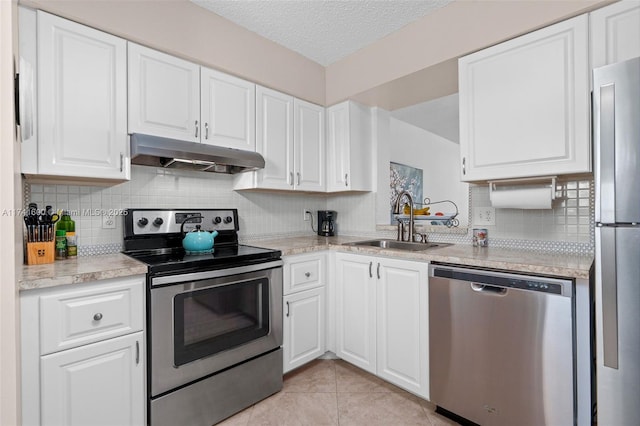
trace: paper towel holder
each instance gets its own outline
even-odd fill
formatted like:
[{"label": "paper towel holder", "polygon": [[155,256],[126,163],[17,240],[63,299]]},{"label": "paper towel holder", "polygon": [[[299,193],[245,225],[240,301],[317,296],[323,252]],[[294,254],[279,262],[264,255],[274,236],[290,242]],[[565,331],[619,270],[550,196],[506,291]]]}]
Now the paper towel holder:
[{"label": "paper towel holder", "polygon": [[490,198],[493,191],[499,191],[498,186],[520,185],[529,185],[543,187],[549,187],[551,190],[551,201],[556,199],[555,192],[556,182],[557,176],[544,176],[542,177],[521,178],[513,179],[509,179],[488,181],[489,185],[489,194]]}]

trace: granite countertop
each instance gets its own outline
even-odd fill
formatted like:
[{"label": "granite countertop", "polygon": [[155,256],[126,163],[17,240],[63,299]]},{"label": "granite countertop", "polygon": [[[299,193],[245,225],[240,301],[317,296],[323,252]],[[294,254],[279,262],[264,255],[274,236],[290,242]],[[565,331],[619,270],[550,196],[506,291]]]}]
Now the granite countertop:
[{"label": "granite countertop", "polygon": [[94,256],[85,256],[55,262],[50,264],[36,265],[23,265],[17,280],[17,284],[20,291],[93,281],[143,274],[147,273],[147,266],[123,254],[113,254]]},{"label": "granite countertop", "polygon": [[247,242],[251,245],[281,250],[283,256],[307,253],[327,249],[345,252],[349,252],[399,258],[410,260],[434,261],[528,273],[582,279],[588,279],[591,266],[593,262],[593,256],[510,249],[493,247],[474,247],[470,245],[453,244],[420,252],[416,252],[360,246],[346,246],[341,244],[370,239],[365,237],[349,237],[345,236],[331,237],[309,236]]},{"label": "granite countertop", "polygon": [[[468,245],[449,245],[420,252],[416,252],[361,246],[347,246],[342,244],[369,239],[365,237],[340,236],[336,237],[323,237],[312,235],[308,236],[266,240],[256,240],[244,242],[249,245],[280,250],[284,256],[308,253],[323,250],[331,250],[422,261],[433,261],[483,267],[510,271],[584,279],[588,279],[591,266],[593,262],[593,256],[507,249],[494,247],[475,247]],[[106,255],[81,257],[42,265],[22,266],[17,282],[19,291],[143,274],[147,273],[147,266],[123,254],[118,253]]]}]

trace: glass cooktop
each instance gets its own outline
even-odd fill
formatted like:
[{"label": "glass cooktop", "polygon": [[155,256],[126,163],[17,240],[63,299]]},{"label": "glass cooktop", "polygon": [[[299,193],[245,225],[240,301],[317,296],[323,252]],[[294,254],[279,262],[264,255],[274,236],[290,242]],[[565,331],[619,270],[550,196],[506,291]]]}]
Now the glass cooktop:
[{"label": "glass cooktop", "polygon": [[125,254],[149,266],[149,273],[171,272],[177,273],[227,268],[279,259],[281,255],[281,251],[245,245],[231,245],[229,246],[214,246],[211,253],[189,253],[181,248],[154,250],[124,251]]}]

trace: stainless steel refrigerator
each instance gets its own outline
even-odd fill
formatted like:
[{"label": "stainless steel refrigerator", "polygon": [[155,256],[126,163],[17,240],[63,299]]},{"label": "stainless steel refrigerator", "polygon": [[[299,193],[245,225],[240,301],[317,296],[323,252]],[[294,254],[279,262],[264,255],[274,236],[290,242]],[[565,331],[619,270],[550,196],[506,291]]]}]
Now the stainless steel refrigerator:
[{"label": "stainless steel refrigerator", "polygon": [[596,275],[595,294],[597,413],[597,425],[602,426],[613,426],[640,425],[640,57],[595,69],[593,73],[593,109],[595,166]]}]

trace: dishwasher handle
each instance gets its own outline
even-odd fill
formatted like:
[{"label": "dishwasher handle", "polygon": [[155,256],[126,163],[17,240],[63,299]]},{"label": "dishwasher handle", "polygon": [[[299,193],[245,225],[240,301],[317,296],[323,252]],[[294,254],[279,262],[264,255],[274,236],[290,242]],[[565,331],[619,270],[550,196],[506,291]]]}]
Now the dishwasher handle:
[{"label": "dishwasher handle", "polygon": [[506,288],[498,287],[475,283],[471,282],[470,285],[471,289],[475,292],[491,295],[502,296],[506,295],[508,290]]}]

